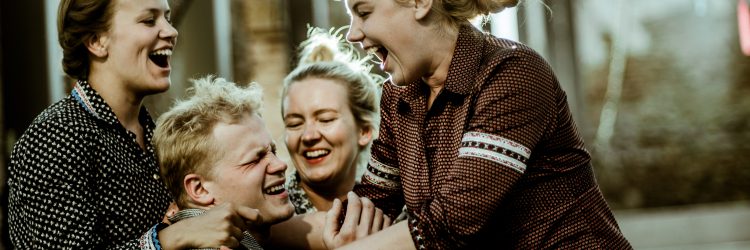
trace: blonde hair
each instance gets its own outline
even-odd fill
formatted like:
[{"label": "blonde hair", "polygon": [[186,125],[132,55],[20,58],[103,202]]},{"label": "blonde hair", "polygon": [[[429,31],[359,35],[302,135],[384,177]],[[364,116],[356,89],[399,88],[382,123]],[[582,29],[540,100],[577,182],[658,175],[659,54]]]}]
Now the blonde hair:
[{"label": "blonde hair", "polygon": [[[491,13],[498,13],[507,8],[515,7],[521,1],[517,0],[433,0],[432,9],[442,20],[446,21],[454,26],[480,15],[488,15]],[[406,4],[410,0],[395,0],[402,4]]]},{"label": "blonde hair", "polygon": [[[308,27],[308,39],[300,44],[301,50],[299,64],[293,71],[286,76],[283,83],[282,100],[287,96],[289,87],[296,82],[311,78],[330,79],[344,86],[348,93],[347,99],[356,123],[360,128],[370,128],[373,133],[373,139],[377,137],[380,119],[379,112],[380,83],[384,81],[383,77],[369,72],[373,66],[369,62],[372,56],[359,57],[352,45],[344,41],[341,32],[344,28],[325,30],[313,27]],[[363,155],[369,154],[369,143],[367,148],[361,151],[359,159],[368,160]],[[282,103],[282,114],[285,108]]]},{"label": "blonde hair", "polygon": [[238,87],[235,83],[211,76],[198,79],[190,79],[194,86],[187,90],[192,96],[185,100],[178,100],[169,111],[161,115],[157,122],[157,127],[154,133],[153,141],[159,163],[161,175],[167,187],[180,207],[184,207],[188,202],[182,182],[185,176],[191,173],[206,175],[210,174],[207,164],[221,158],[222,154],[214,149],[216,145],[212,137],[213,128],[218,122],[235,123],[245,115],[252,114],[259,114],[262,104],[262,90],[258,84],[252,83],[245,87]]}]

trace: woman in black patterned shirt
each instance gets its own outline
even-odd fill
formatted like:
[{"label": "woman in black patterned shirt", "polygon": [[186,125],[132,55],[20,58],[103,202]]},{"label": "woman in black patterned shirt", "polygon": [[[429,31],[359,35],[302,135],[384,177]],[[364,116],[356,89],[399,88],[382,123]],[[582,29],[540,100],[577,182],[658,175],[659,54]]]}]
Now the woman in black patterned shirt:
[{"label": "woman in black patterned shirt", "polygon": [[52,105],[36,118],[14,146],[9,167],[9,225],[12,244],[20,249],[144,249],[237,246],[246,222],[257,219],[255,209],[228,205],[200,217],[179,222],[163,230],[159,225],[172,199],[159,177],[159,171],[151,142],[155,123],[141,103],[144,97],[166,91],[170,85],[170,58],[179,32],[170,24],[170,10],[166,0],[63,0],[60,4],[58,19],[59,41],[63,49],[63,67],[66,73],[77,81],[70,96]]}]

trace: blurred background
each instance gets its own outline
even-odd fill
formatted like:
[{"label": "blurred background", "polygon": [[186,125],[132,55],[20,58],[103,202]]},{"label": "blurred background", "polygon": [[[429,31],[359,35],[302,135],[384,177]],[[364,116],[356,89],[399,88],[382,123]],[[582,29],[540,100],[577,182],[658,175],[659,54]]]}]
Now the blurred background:
[{"label": "blurred background", "polygon": [[[519,6],[474,22],[480,28],[495,35],[528,44],[550,62],[566,92],[577,123],[592,154],[598,181],[625,235],[636,249],[750,249],[750,57],[741,48],[741,40],[750,41],[750,27],[750,19],[742,19],[748,12],[746,0],[526,0]],[[146,105],[155,117],[167,110],[175,98],[183,97],[190,79],[211,73],[242,84],[258,81],[265,89],[263,116],[278,143],[283,143],[279,98],[282,79],[296,64],[297,44],[305,38],[307,24],[327,28],[348,25],[348,17],[342,1],[321,0],[170,0],[175,25],[180,33],[172,61],[172,87],[168,92],[147,98]],[[2,247],[10,248],[7,233],[7,164],[13,144],[31,122],[44,108],[68,95],[73,82],[64,76],[60,63],[62,54],[57,41],[56,18],[58,0],[0,1],[0,190],[2,194]]]}]

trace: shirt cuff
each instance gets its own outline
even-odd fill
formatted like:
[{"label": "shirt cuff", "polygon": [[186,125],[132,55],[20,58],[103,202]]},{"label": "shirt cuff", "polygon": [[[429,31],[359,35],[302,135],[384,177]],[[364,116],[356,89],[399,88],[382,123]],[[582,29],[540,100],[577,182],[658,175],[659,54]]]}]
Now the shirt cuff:
[{"label": "shirt cuff", "polygon": [[169,225],[165,223],[160,223],[155,225],[145,233],[139,238],[139,248],[142,250],[161,250],[162,248],[158,239],[158,232]]},{"label": "shirt cuff", "polygon": [[423,226],[420,220],[410,212],[407,212],[407,220],[410,233],[416,249],[427,249],[425,244],[426,240],[424,232]]}]

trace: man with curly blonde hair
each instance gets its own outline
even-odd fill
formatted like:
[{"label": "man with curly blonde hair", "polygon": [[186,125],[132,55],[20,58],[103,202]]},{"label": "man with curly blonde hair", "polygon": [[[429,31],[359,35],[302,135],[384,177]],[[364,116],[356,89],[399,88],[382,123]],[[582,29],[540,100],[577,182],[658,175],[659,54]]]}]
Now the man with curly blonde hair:
[{"label": "man with curly blonde hair", "polygon": [[293,209],[284,186],[285,180],[284,173],[288,165],[275,155],[276,147],[260,115],[262,92],[258,84],[251,84],[244,88],[223,79],[210,77],[193,80],[194,86],[188,90],[193,95],[189,98],[178,102],[158,120],[154,138],[155,149],[158,156],[161,174],[168,189],[174,197],[179,211],[170,217],[170,221],[176,222],[182,219],[201,215],[207,210],[217,206],[242,206],[257,209],[261,219],[251,224],[227,225],[236,227],[234,238],[236,242],[229,242],[228,246],[240,244],[249,249],[259,249],[261,245],[254,239],[263,239],[272,225],[288,219],[293,215]]}]

